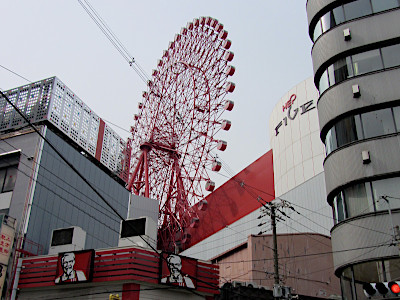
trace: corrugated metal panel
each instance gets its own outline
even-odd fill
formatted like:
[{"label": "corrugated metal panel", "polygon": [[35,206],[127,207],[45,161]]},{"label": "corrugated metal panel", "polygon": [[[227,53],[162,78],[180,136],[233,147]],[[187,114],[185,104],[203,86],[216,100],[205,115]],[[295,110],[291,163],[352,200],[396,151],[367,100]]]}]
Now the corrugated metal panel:
[{"label": "corrugated metal panel", "polygon": [[327,202],[326,197],[325,178],[324,173],[320,173],[320,174],[293,189],[280,197],[279,198],[283,200],[287,200],[295,209],[298,213],[286,209],[285,212],[291,218],[285,218],[285,221],[277,223],[277,233],[289,233],[310,232],[323,234],[329,236],[330,234],[330,230],[333,226],[333,221],[332,210]]}]

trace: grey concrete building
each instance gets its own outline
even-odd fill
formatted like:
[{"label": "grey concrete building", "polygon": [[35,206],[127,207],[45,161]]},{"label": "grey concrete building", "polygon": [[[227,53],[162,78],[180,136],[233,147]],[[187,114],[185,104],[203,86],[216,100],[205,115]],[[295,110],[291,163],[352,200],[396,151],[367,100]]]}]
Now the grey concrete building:
[{"label": "grey concrete building", "polygon": [[[373,291],[377,282],[386,283],[400,279],[400,261],[396,227],[400,224],[400,117],[400,2],[396,0],[364,0],[348,1],[326,0],[307,0],[307,11],[310,37],[314,43],[312,50],[312,56],[314,72],[314,82],[320,93],[317,106],[320,126],[320,136],[325,145],[326,153],[324,165],[327,199],[332,208],[335,224],[331,230],[335,274],[340,278],[343,299],[368,299],[364,289],[369,286]],[[377,291],[371,298],[394,297],[390,292],[384,296]]]},{"label": "grey concrete building", "polygon": [[[15,249],[11,259],[14,266],[8,270],[14,275],[16,258],[22,254],[48,254],[53,230],[75,226],[82,228],[85,233],[84,249],[116,247],[119,239],[120,219],[104,202],[55,152],[22,118],[4,97],[0,97],[0,213],[6,214],[16,220]],[[99,117],[56,77],[52,77],[4,92],[7,97],[36,127],[41,133],[95,188],[122,216],[127,217],[130,194],[125,185],[127,179],[126,154],[126,143]],[[8,280],[9,289],[12,280]]]}]

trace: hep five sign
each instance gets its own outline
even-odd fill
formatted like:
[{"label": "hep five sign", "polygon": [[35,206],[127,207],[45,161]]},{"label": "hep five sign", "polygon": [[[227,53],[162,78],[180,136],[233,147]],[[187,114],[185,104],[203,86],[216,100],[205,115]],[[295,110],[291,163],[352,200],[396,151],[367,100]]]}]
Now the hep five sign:
[{"label": "hep five sign", "polygon": [[293,108],[294,106],[295,100],[297,103],[297,98],[296,94],[292,94],[282,107],[282,110],[285,115],[281,121],[279,122],[275,128],[275,136],[279,135],[279,131],[283,125],[287,126],[289,121],[294,120],[295,120],[298,115],[302,115],[309,112],[310,111],[315,108],[313,99],[301,105],[297,108]]}]

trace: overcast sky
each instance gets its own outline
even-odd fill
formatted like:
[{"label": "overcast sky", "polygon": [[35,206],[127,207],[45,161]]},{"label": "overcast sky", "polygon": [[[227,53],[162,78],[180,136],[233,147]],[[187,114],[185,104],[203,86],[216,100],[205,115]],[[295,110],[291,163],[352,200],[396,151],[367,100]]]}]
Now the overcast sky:
[{"label": "overcast sky", "polygon": [[[201,16],[210,16],[219,20],[224,26],[232,43],[231,50],[236,54],[232,63],[236,68],[236,73],[231,79],[237,86],[230,98],[236,103],[233,111],[224,113],[223,118],[232,120],[232,129],[223,135],[229,146],[220,156],[235,175],[270,149],[270,139],[268,124],[271,112],[277,102],[289,89],[312,75],[311,50],[312,44],[308,36],[305,0],[198,0],[133,0],[129,1],[113,0],[88,0],[148,75],[177,32],[190,21]],[[77,0],[2,0],[0,4],[1,15],[0,22],[1,37],[0,56],[0,65],[13,71],[32,81],[56,76],[101,117],[125,129],[114,128],[122,137],[126,138],[143,91],[147,89],[145,84],[111,44],[87,14]],[[29,83],[0,67],[0,88],[6,90]],[[213,178],[218,182],[226,180],[223,173]]]}]

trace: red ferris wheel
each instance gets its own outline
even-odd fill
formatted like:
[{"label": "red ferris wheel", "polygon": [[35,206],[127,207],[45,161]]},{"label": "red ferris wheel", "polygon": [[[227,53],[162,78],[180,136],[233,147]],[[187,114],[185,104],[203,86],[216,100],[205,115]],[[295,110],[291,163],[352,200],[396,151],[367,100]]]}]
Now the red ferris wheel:
[{"label": "red ferris wheel", "polygon": [[222,118],[223,111],[233,109],[233,103],[225,97],[235,89],[234,83],[228,81],[228,77],[234,74],[235,67],[228,65],[234,55],[229,49],[232,43],[227,38],[227,32],[217,20],[209,17],[202,17],[187,24],[169,45],[152,74],[152,78],[148,83],[148,91],[143,93],[143,102],[139,103],[139,112],[135,117],[135,124],[131,128],[132,161],[128,189],[135,194],[159,200],[158,248],[167,251],[174,251],[182,248],[191,238],[186,232],[187,227],[196,227],[198,223],[197,210],[206,208],[205,192],[213,190],[215,185],[210,179],[208,174],[210,170],[219,171],[221,164],[216,158],[213,150],[225,150],[227,145],[225,141],[215,138],[219,130],[229,130],[231,122]]}]

